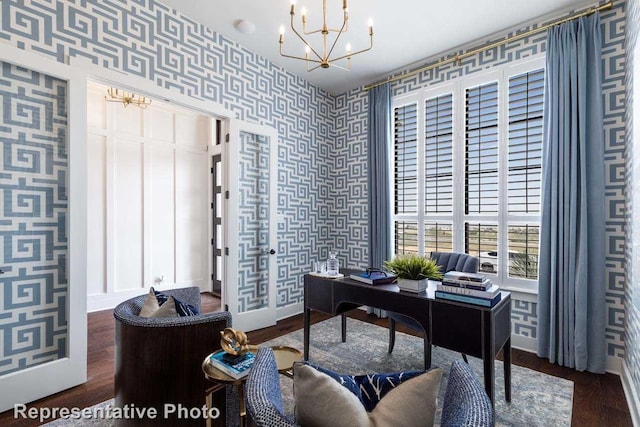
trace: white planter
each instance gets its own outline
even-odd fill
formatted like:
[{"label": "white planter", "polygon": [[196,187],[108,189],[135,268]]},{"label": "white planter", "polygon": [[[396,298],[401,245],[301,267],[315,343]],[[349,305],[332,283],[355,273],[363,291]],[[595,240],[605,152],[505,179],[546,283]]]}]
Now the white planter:
[{"label": "white planter", "polygon": [[405,291],[418,293],[423,292],[427,289],[428,285],[428,279],[416,280],[402,279],[398,279],[398,285],[401,290]]}]

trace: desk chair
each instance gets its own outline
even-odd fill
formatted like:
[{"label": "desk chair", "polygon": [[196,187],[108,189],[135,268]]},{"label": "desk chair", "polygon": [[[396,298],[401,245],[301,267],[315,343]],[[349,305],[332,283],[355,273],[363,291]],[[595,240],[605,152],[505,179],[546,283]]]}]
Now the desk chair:
[{"label": "desk chair", "polygon": [[[477,257],[461,253],[437,252],[431,252],[431,256],[441,268],[443,274],[451,271],[455,271],[471,273],[478,273],[479,261]],[[419,332],[425,333],[420,325],[413,318],[394,312],[388,312],[389,324],[389,342],[388,353],[392,353],[395,342],[395,330],[396,322],[399,322]],[[466,355],[463,354],[463,358],[466,360]]]}]

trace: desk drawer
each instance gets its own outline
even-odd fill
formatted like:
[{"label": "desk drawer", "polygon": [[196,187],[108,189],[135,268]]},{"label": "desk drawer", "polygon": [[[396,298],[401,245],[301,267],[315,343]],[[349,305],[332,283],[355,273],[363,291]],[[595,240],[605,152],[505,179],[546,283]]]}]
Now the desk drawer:
[{"label": "desk drawer", "polygon": [[304,281],[305,303],[308,304],[307,308],[323,312],[329,314],[335,314],[332,309],[334,296],[333,285],[330,281],[309,276],[305,276]]},{"label": "desk drawer", "polygon": [[482,357],[482,311],[475,309],[443,302],[437,302],[432,305],[432,343],[437,346],[449,349],[458,352],[477,357]]}]

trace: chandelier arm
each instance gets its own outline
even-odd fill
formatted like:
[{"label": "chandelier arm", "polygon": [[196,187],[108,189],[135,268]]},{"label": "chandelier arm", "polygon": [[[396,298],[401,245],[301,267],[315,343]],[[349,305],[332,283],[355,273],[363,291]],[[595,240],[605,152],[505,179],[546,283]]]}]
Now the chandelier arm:
[{"label": "chandelier arm", "polygon": [[291,18],[291,28],[292,30],[303,43],[310,48],[310,49],[316,56],[321,62],[323,60],[322,56],[318,54],[316,50],[310,45],[305,40],[294,27],[294,16],[292,13]]},{"label": "chandelier arm", "polygon": [[335,60],[329,60],[330,57],[340,37],[343,33],[343,29],[345,28],[346,21],[343,21],[343,24],[341,29],[335,39],[328,53],[326,58],[328,62],[331,62]]},{"label": "chandelier arm", "polygon": [[297,56],[286,54],[282,52],[282,45],[280,48],[280,55],[287,58],[303,60],[306,61],[320,64],[322,62],[319,60]]},{"label": "chandelier arm", "polygon": [[333,67],[346,71],[350,71],[350,68],[346,68],[336,64],[335,63],[333,59],[332,62],[330,64],[331,67]]},{"label": "chandelier arm", "polygon": [[[307,65],[307,72],[310,72],[315,70],[321,67],[321,65],[318,65],[310,69],[308,67],[308,63]],[[313,62],[317,62],[319,61],[315,61]]]},{"label": "chandelier arm", "polygon": [[348,58],[367,51],[372,49],[373,45],[372,36],[371,37],[370,46],[367,48],[354,52],[352,52],[337,58],[331,60],[331,62],[340,60],[346,58]]}]

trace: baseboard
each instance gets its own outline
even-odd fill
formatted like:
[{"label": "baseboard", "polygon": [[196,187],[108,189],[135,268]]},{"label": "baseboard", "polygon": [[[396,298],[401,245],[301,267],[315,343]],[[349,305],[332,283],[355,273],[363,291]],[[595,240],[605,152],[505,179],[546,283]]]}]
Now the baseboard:
[{"label": "baseboard", "polygon": [[124,291],[113,294],[105,294],[89,295],[87,298],[87,312],[92,312],[110,309],[112,309],[120,303],[128,299],[141,295],[145,292],[143,289],[134,289],[136,290]]},{"label": "baseboard", "polygon": [[[120,291],[107,294],[96,294],[87,296],[87,313],[98,311],[112,309],[125,300],[145,294],[149,292],[149,288],[137,288],[128,290]],[[154,289],[160,291],[164,291],[179,287],[184,287],[173,284],[166,284],[162,285],[154,285]]]},{"label": "baseboard", "polygon": [[639,391],[634,388],[632,380],[630,377],[630,373],[623,359],[621,364],[622,368],[621,380],[626,399],[628,404],[630,413],[632,420],[633,426],[640,427],[640,400]]},{"label": "baseboard", "polygon": [[607,356],[605,368],[606,372],[622,376],[622,362],[623,362],[622,358],[614,356]]},{"label": "baseboard", "polygon": [[301,302],[282,307],[278,307],[276,311],[276,316],[278,321],[294,316],[303,312],[304,308],[304,304]]},{"label": "baseboard", "polygon": [[512,334],[511,339],[511,344],[512,348],[513,348],[533,353],[537,351],[536,339],[529,337],[521,335]]}]

